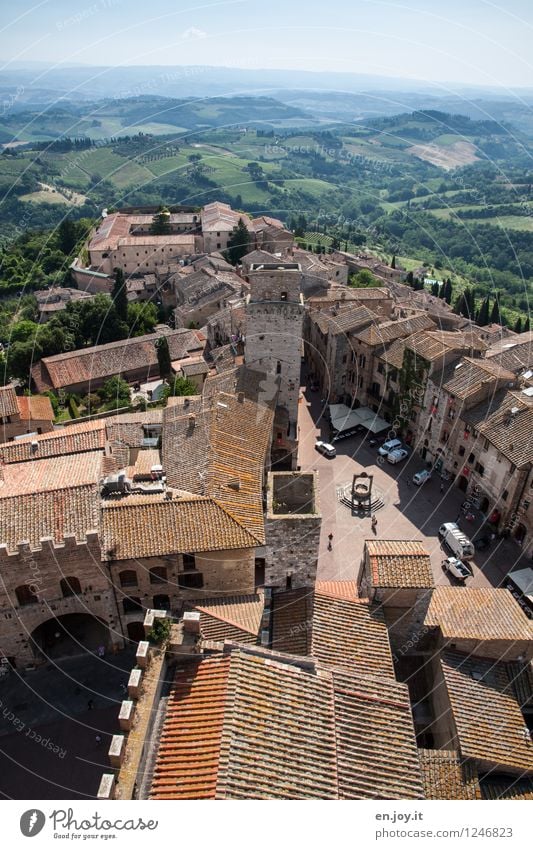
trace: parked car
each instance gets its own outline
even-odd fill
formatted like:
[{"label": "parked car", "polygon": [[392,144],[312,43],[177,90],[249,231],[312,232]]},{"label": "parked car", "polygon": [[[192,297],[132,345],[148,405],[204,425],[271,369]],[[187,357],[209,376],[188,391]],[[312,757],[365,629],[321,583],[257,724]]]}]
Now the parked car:
[{"label": "parked car", "polygon": [[336,450],[334,446],[328,443],[318,439],[315,443],[315,449],[321,453],[325,456],[331,458],[336,456]]},{"label": "parked car", "polygon": [[442,564],[444,570],[459,580],[464,581],[469,577],[473,577],[473,572],[470,566],[459,559],[452,556],[445,559]]},{"label": "parked car", "polygon": [[378,448],[378,452],[381,456],[386,457],[391,451],[402,448],[402,444],[401,440],[397,439],[392,439],[385,442]]},{"label": "parked car", "polygon": [[388,462],[392,464],[396,464],[404,460],[408,455],[408,450],[404,448],[397,448],[387,454],[387,458]]},{"label": "parked car", "polygon": [[412,480],[415,485],[419,486],[423,484],[428,481],[431,477],[431,470],[425,469],[414,474]]},{"label": "parked car", "polygon": [[467,536],[463,533],[455,522],[448,522],[439,527],[438,535],[441,540],[456,557],[463,559],[467,559],[474,556],[474,545]]}]

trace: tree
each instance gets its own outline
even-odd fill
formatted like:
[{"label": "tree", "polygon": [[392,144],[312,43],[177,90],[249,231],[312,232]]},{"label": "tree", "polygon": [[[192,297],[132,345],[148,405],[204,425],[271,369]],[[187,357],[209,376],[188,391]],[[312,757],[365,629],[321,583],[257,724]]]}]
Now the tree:
[{"label": "tree", "polygon": [[517,333],[521,333],[522,331],[522,322],[521,317],[518,317],[515,323],[514,327],[514,331]]},{"label": "tree", "polygon": [[442,296],[445,301],[448,305],[451,305],[452,297],[452,293],[453,289],[451,281],[449,277],[445,282],[442,288]]},{"label": "tree", "polygon": [[527,317],[524,323],[523,330],[523,332],[528,332],[530,329],[530,322],[529,317]]},{"label": "tree", "polygon": [[434,281],[431,285],[431,294],[436,297],[438,297],[440,288],[440,285],[438,281]]},{"label": "tree", "polygon": [[160,376],[165,379],[169,378],[171,371],[171,360],[168,342],[166,336],[161,336],[156,342],[157,356]]},{"label": "tree", "polygon": [[395,269],[396,267],[396,255],[393,255],[392,257],[391,264],[391,268]]},{"label": "tree", "polygon": [[178,396],[182,397],[187,396],[198,395],[199,391],[196,385],[188,378],[181,376],[177,376],[163,391],[163,397],[174,396]]},{"label": "tree", "polygon": [[98,390],[98,394],[106,404],[105,405],[107,409],[113,409],[130,405],[130,391],[129,384],[117,374],[106,381],[102,387]]},{"label": "tree", "polygon": [[152,333],[158,321],[157,307],[151,302],[136,302],[128,304],[127,309],[127,322],[131,336],[138,336]]},{"label": "tree", "polygon": [[473,294],[471,289],[466,288],[457,298],[454,310],[457,314],[469,319],[473,318],[474,313],[473,302]]},{"label": "tree", "polygon": [[116,267],[115,272],[115,279],[112,291],[112,299],[118,318],[122,321],[127,321],[128,315],[128,305],[126,285],[122,269]]},{"label": "tree", "polygon": [[78,238],[76,226],[72,220],[68,218],[64,218],[61,222],[58,229],[57,239],[59,247],[64,254],[70,255],[76,246]]},{"label": "tree", "polygon": [[152,234],[157,235],[165,235],[169,234],[171,230],[170,221],[170,213],[168,209],[162,206],[157,213],[153,217],[150,229]]},{"label": "tree", "polygon": [[407,273],[406,278],[406,282],[409,286],[413,287],[414,279],[413,271],[412,270]]},{"label": "tree", "polygon": [[234,266],[238,264],[241,260],[250,250],[250,234],[242,218],[240,218],[238,223],[233,229],[229,236],[227,249],[225,253],[226,259]]},{"label": "tree", "polygon": [[372,274],[369,269],[362,269],[355,274],[350,276],[348,286],[355,288],[363,288],[380,287],[380,281]]},{"label": "tree", "polygon": [[488,325],[489,321],[490,300],[488,295],[483,300],[479,309],[476,319],[476,323],[480,326],[484,326]]},{"label": "tree", "polygon": [[495,298],[490,317],[490,322],[496,324],[501,324],[501,315],[499,301],[498,293],[496,293]]}]

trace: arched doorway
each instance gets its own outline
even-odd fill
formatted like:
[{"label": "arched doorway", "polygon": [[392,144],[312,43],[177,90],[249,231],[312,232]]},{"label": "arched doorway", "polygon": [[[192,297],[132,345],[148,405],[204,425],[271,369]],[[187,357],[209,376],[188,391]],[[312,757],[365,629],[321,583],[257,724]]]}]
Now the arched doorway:
[{"label": "arched doorway", "polygon": [[143,622],[139,621],[135,621],[127,623],[127,629],[128,639],[136,643],[142,640],[145,640],[145,632]]},{"label": "arched doorway", "polygon": [[516,541],[519,545],[522,545],[525,539],[527,532],[526,526],[521,523],[517,525],[514,533],[514,537]]},{"label": "arched doorway", "polygon": [[466,493],[468,486],[468,479],[465,475],[460,475],[458,479],[458,483],[457,484],[460,490],[461,490]]},{"label": "arched doorway", "polygon": [[93,653],[103,645],[105,649],[109,644],[109,634],[108,627],[100,620],[88,613],[72,613],[46,620],[33,631],[30,637],[30,642],[35,655],[40,658],[51,658],[56,659],[86,653]]}]

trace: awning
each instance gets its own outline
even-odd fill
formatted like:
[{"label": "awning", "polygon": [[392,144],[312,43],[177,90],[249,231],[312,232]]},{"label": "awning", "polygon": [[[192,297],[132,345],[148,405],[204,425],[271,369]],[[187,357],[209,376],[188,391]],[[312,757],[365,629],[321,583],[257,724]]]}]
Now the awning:
[{"label": "awning", "polygon": [[333,405],[329,405],[329,410],[332,428],[338,432],[354,429],[355,427],[360,426],[366,429],[372,433],[377,433],[390,428],[390,424],[368,407],[351,408],[343,404],[337,404]]}]

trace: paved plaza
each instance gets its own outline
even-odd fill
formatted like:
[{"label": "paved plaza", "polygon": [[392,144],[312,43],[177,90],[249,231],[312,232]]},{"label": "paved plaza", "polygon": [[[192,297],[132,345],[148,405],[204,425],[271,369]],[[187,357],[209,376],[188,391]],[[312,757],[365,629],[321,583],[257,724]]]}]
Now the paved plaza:
[{"label": "paved plaza", "polygon": [[[318,570],[318,580],[355,580],[363,553],[364,541],[371,538],[421,540],[430,554],[436,583],[447,585],[455,581],[442,571],[442,559],[450,553],[443,550],[437,535],[439,526],[446,521],[458,521],[467,535],[472,536],[480,523],[479,516],[472,524],[462,517],[461,508],[466,496],[452,483],[445,484],[444,492],[440,492],[441,480],[437,475],[419,488],[411,482],[414,473],[424,468],[424,462],[414,453],[401,464],[378,463],[377,448],[368,446],[362,435],[335,442],[337,457],[329,459],[318,453],[314,448],[315,438],[329,439],[329,427],[326,417],[326,402],[306,387],[304,378],[302,384],[299,414],[299,446],[298,463],[302,470],[318,470],[319,476],[320,510],[323,517]],[[521,550],[513,540],[497,540],[484,551],[476,553],[472,563],[474,574],[467,582],[468,586],[498,586],[508,572],[521,562]],[[384,506],[378,510],[376,534],[372,531],[370,516],[361,518],[339,501],[338,491],[351,483],[354,474],[361,471],[374,476],[373,485],[384,501]],[[333,533],[333,551],[328,551],[328,536]]]}]

